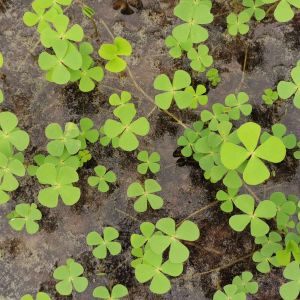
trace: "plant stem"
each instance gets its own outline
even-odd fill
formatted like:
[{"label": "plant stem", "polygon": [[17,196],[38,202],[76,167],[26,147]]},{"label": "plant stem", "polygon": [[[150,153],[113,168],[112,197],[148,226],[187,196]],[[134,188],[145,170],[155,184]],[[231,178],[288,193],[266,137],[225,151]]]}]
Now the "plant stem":
[{"label": "plant stem", "polygon": [[258,203],[260,202],[260,199],[256,194],[248,185],[244,183],[244,186],[246,190],[250,193],[251,193],[251,195],[255,198]]}]

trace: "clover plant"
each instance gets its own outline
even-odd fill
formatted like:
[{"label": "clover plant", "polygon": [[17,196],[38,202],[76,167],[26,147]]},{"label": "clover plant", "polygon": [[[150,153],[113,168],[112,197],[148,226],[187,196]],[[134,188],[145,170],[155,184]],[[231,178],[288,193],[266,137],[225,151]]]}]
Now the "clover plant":
[{"label": "clover plant", "polygon": [[117,284],[112,287],[111,294],[109,291],[107,287],[103,286],[96,287],[93,292],[93,297],[96,298],[113,300],[117,300],[127,296],[128,294],[128,290],[124,285],[120,284]]},{"label": "clover plant", "polygon": [[[292,69],[291,73],[292,81],[280,81],[277,87],[277,91],[280,98],[285,100],[292,97],[293,95],[293,102],[296,108],[300,109],[300,87],[299,89],[300,83],[300,65],[297,65],[296,67]],[[288,0],[284,0],[285,2]]]},{"label": "clover plant", "polygon": [[248,103],[249,99],[249,97],[246,93],[242,92],[241,92],[236,95],[232,94],[228,95],[225,99],[225,102],[226,106],[230,107],[228,114],[231,120],[239,120],[240,118],[240,114],[243,114],[244,116],[248,116],[251,114],[252,110],[252,105]]},{"label": "clover plant", "polygon": [[275,216],[277,211],[276,206],[272,201],[268,200],[261,201],[255,209],[255,201],[252,196],[246,194],[237,196],[234,202],[235,206],[243,212],[243,214],[238,214],[231,217],[229,221],[230,226],[236,231],[240,232],[244,230],[250,222],[251,235],[255,237],[263,236],[269,232],[269,225],[261,219],[270,219]]},{"label": "clover plant", "polygon": [[[275,136],[281,139],[287,149],[291,149],[295,148],[297,143],[297,139],[295,135],[293,134],[286,134],[287,130],[286,126],[280,123],[273,124],[271,128],[273,136]],[[263,142],[267,140],[267,139],[272,136],[269,133],[265,132],[263,132],[260,138],[260,141]]]},{"label": "clover plant", "polygon": [[265,89],[264,92],[264,96],[263,94],[262,99],[266,105],[270,106],[271,105],[276,101],[277,101],[279,97],[278,98],[278,94],[277,91],[273,91],[273,90],[269,88],[270,89]]},{"label": "clover plant", "polygon": [[155,104],[160,108],[166,110],[170,108],[173,98],[178,106],[181,110],[190,106],[193,99],[193,95],[185,90],[191,83],[191,78],[189,74],[185,71],[181,70],[177,70],[174,75],[172,83],[167,75],[163,74],[157,76],[154,82],[154,89],[164,92],[155,96]]},{"label": "clover plant", "polygon": [[193,96],[193,98],[189,107],[189,108],[193,109],[197,109],[198,107],[198,105],[206,105],[208,102],[208,96],[204,94],[207,92],[207,91],[205,86],[200,84],[201,85],[197,85],[196,91],[192,86],[187,87],[185,90],[187,92],[191,93]]},{"label": "clover plant", "polygon": [[254,14],[254,16],[257,21],[260,21],[264,19],[266,15],[266,14],[265,10],[261,7],[265,4],[263,0],[243,0],[243,6],[245,6],[246,10],[245,8],[244,12],[248,13],[251,18]]},{"label": "clover plant", "polygon": [[85,149],[87,146],[87,141],[93,144],[98,140],[99,136],[99,132],[98,130],[94,128],[94,122],[89,118],[83,118],[80,120],[80,124],[79,128],[80,132],[78,139],[80,140],[81,144],[81,149]]},{"label": "clover plant", "polygon": [[213,60],[212,56],[208,54],[209,52],[209,48],[205,45],[199,45],[197,49],[192,48],[188,51],[187,55],[188,57],[191,61],[190,65],[192,69],[199,72],[203,72],[209,67],[213,64]]},{"label": "clover plant", "polygon": [[285,157],[286,153],[286,149],[283,143],[279,138],[272,136],[265,141],[261,145],[257,147],[261,131],[261,127],[257,124],[252,122],[247,122],[241,126],[237,131],[237,135],[244,147],[226,141],[222,146],[221,151],[221,160],[225,167],[231,170],[237,169],[244,163],[246,164],[243,173],[243,178],[246,183],[252,185],[256,185],[262,183],[270,177],[270,173],[268,169],[265,165],[262,160],[266,160],[275,163],[281,162]]},{"label": "clover plant", "polygon": [[29,294],[27,294],[23,296],[22,296],[20,300],[35,300],[33,299],[38,300],[51,300],[50,296],[46,293],[42,292],[38,292],[36,295],[36,297],[34,298]]},{"label": "clover plant", "polygon": [[120,119],[121,122],[110,119],[106,120],[103,128],[105,135],[112,139],[118,137],[118,146],[122,149],[126,151],[133,151],[139,146],[139,142],[136,135],[143,136],[147,135],[150,129],[150,126],[148,121],[145,117],[141,117],[134,121],[133,120],[136,115],[136,109],[127,109],[127,107],[123,107],[116,113],[116,117]]},{"label": "clover plant", "polygon": [[174,58],[178,58],[182,56],[183,51],[188,51],[192,48],[193,44],[191,40],[181,41],[177,40],[174,36],[170,35],[165,39],[165,43],[168,48],[170,48],[169,52],[170,56]]},{"label": "clover plant", "polygon": [[280,22],[287,22],[293,19],[294,17],[294,13],[293,8],[300,8],[300,4],[298,1],[290,0],[262,0],[265,2],[264,3],[268,4],[278,2],[278,3],[275,9],[274,14],[275,19]]},{"label": "clover plant", "polygon": [[204,123],[208,122],[209,124],[209,129],[213,131],[216,131],[218,128],[218,124],[223,121],[229,121],[229,117],[225,110],[225,106],[223,104],[219,103],[216,103],[212,105],[212,112],[208,110],[205,110],[201,111],[201,121],[205,122]]},{"label": "clover plant", "polygon": [[237,286],[233,284],[229,284],[229,285],[224,286],[224,292],[220,291],[220,290],[215,293],[213,297],[213,300],[224,300],[231,299],[246,300],[246,295],[244,292],[240,291],[239,291]]},{"label": "clover plant", "polygon": [[59,282],[54,286],[59,294],[65,296],[71,295],[73,290],[79,293],[83,292],[87,289],[88,285],[88,281],[86,277],[82,276],[84,270],[81,264],[77,263],[72,259],[67,259],[66,264],[58,267],[54,270],[53,277]]},{"label": "clover plant", "polygon": [[152,250],[156,253],[161,255],[166,249],[170,247],[169,254],[169,260],[173,263],[182,263],[188,259],[189,255],[189,251],[187,247],[180,240],[187,241],[195,241],[199,238],[200,234],[198,227],[196,224],[188,220],[184,221],[177,229],[176,224],[172,218],[163,218],[156,222],[156,228],[161,231],[164,235],[155,235],[151,237],[150,242],[150,246]]},{"label": "clover plant", "polygon": [[130,239],[132,247],[136,249],[139,249],[149,242],[150,238],[152,237],[154,233],[156,228],[155,225],[150,222],[143,222],[140,226],[140,230],[142,234],[132,234]]},{"label": "clover plant", "polygon": [[220,79],[219,71],[215,68],[213,68],[208,71],[207,70],[206,76],[209,81],[213,87],[216,87],[221,81],[221,77]]},{"label": "clover plant", "polygon": [[160,154],[157,152],[153,152],[150,154],[149,155],[148,151],[140,151],[137,156],[137,159],[142,163],[139,163],[137,167],[137,171],[141,174],[145,174],[149,171],[153,173],[154,174],[158,173],[160,170]]},{"label": "clover plant", "polygon": [[80,195],[81,193],[79,188],[72,185],[79,180],[78,175],[75,169],[69,166],[57,167],[49,163],[45,163],[37,169],[36,174],[39,182],[44,185],[50,186],[40,190],[38,195],[38,199],[41,204],[52,209],[58,205],[58,199],[61,198],[64,204],[69,206],[73,205],[79,201]]},{"label": "clover plant", "polygon": [[82,167],[84,164],[92,159],[92,157],[91,153],[87,150],[80,150],[78,153],[79,162],[79,166]]},{"label": "clover plant", "polygon": [[103,236],[101,236],[98,232],[94,231],[89,233],[86,238],[86,241],[89,246],[94,246],[93,253],[94,256],[99,259],[103,259],[107,257],[107,252],[114,256],[119,254],[121,252],[122,248],[121,243],[114,241],[119,237],[119,233],[115,228],[111,227],[105,227],[103,230]]},{"label": "clover plant", "polygon": [[90,176],[88,179],[88,184],[93,187],[97,186],[98,190],[99,191],[104,193],[109,191],[109,183],[113,183],[116,182],[117,178],[115,173],[112,171],[107,171],[106,167],[100,165],[96,167],[95,166],[94,170],[97,176]]},{"label": "clover plant", "polygon": [[130,109],[132,108],[133,104],[127,102],[130,102],[132,98],[131,93],[130,93],[126,91],[122,91],[120,95],[119,97],[119,95],[115,93],[110,96],[109,101],[110,105],[115,106],[117,107],[114,110],[114,115],[118,114],[118,111],[123,109],[124,106],[128,107]]},{"label": "clover plant", "polygon": [[165,294],[171,289],[171,285],[170,281],[166,275],[168,275],[172,277],[176,277],[180,275],[183,271],[183,267],[182,263],[173,263],[169,260],[163,262],[163,259],[161,255],[157,254],[150,250],[148,250],[145,254],[143,258],[143,262],[135,267],[135,275],[138,282],[143,283],[151,281],[150,285],[150,289],[152,293],[159,294]]},{"label": "clover plant", "polygon": [[108,62],[105,66],[105,68],[109,71],[114,73],[118,73],[123,71],[125,70],[127,66],[127,62],[122,58],[119,56],[131,56],[132,52],[132,47],[130,43],[125,39],[121,37],[116,37],[113,44],[102,44],[98,52],[100,57],[106,60],[108,60]]},{"label": "clover plant", "polygon": [[266,248],[268,249],[263,249],[254,253],[252,257],[253,261],[257,263],[256,268],[258,271],[264,274],[269,273],[271,270],[272,266],[279,267],[278,261],[276,257],[276,255],[274,255],[274,250],[270,248]]},{"label": "clover plant", "polygon": [[284,270],[283,275],[283,277],[290,281],[284,284],[280,287],[280,293],[281,297],[285,300],[294,300],[298,298],[300,291],[300,267],[299,262],[294,261],[289,264]]},{"label": "clover plant", "polygon": [[131,183],[127,190],[127,196],[131,198],[135,198],[138,197],[134,204],[134,209],[138,212],[144,212],[146,211],[148,207],[148,202],[150,206],[150,207],[155,210],[160,209],[163,205],[164,202],[162,197],[159,196],[154,193],[161,191],[161,187],[157,181],[153,179],[146,179],[144,185],[144,187],[138,182]]},{"label": "clover plant", "polygon": [[220,206],[221,210],[227,213],[229,213],[233,211],[234,206],[234,202],[237,197],[237,192],[238,194],[239,189],[236,189],[228,188],[228,191],[226,192],[222,190],[219,190],[216,195],[217,200],[222,202],[222,204]]},{"label": "clover plant", "polygon": [[295,158],[299,160],[300,158],[300,141],[298,141],[297,146],[298,150],[293,153],[295,154],[293,154]]},{"label": "clover plant", "polygon": [[80,134],[79,128],[76,124],[71,122],[67,122],[63,131],[60,125],[56,123],[52,123],[46,127],[45,132],[46,137],[51,140],[47,146],[47,150],[50,154],[54,156],[58,156],[58,157],[62,155],[65,149],[72,155],[77,153],[81,147],[81,143],[78,138]]},{"label": "clover plant", "polygon": [[244,35],[248,33],[249,29],[249,27],[248,23],[250,19],[250,15],[245,11],[244,11],[238,14],[232,13],[227,16],[227,23],[228,33],[233,36],[235,36],[238,34]]},{"label": "clover plant", "polygon": [[25,228],[28,234],[34,234],[39,230],[39,226],[37,222],[37,221],[41,220],[42,216],[42,215],[36,204],[31,204],[21,203],[23,204],[18,204],[12,212],[7,215],[7,217],[9,220],[9,224],[13,229],[17,231],[21,231]]}]

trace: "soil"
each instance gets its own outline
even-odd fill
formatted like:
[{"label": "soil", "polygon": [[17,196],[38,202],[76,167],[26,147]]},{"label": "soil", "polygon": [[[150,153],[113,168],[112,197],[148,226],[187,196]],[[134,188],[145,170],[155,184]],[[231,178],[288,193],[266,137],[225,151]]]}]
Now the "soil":
[{"label": "soil", "polygon": [[[105,80],[90,94],[81,93],[76,85],[58,86],[46,81],[37,65],[37,58],[42,49],[35,30],[27,28],[22,23],[22,14],[30,8],[30,0],[15,1],[9,0],[0,0],[0,48],[5,58],[5,67],[1,70],[6,101],[0,109],[13,111],[20,119],[20,126],[31,135],[31,143],[26,152],[26,161],[31,162],[34,154],[45,151],[46,140],[43,129],[51,122],[64,123],[68,121],[77,121],[84,116],[91,117],[98,127],[113,114],[107,100],[111,93],[126,90],[131,92],[141,115],[148,115],[151,123],[151,133],[142,140],[140,148],[150,151],[160,151],[162,171],[153,177],[160,182],[165,203],[164,208],[158,212],[135,214],[132,201],[127,199],[126,192],[128,185],[135,180],[143,178],[136,171],[137,162],[136,157],[137,151],[129,153],[96,145],[88,146],[94,158],[80,172],[80,187],[82,191],[80,202],[72,207],[60,206],[50,210],[39,206],[43,214],[40,232],[33,236],[12,232],[4,216],[18,203],[36,201],[40,187],[36,180],[27,176],[22,178],[20,188],[12,195],[12,200],[0,208],[0,299],[18,299],[26,293],[33,294],[40,290],[48,292],[54,299],[90,300],[94,287],[104,284],[110,286],[117,283],[125,284],[129,289],[129,299],[176,299],[199,300],[210,299],[217,288],[231,282],[234,276],[245,270],[252,270],[260,285],[259,293],[250,299],[280,299],[278,288],[282,280],[282,270],[274,270],[265,276],[257,272],[251,258],[255,245],[249,233],[236,233],[228,226],[228,217],[215,205],[197,215],[198,210],[214,201],[216,192],[220,186],[211,184],[205,180],[199,167],[191,161],[180,157],[176,141],[183,132],[183,127],[155,108],[135,86],[126,72],[120,75],[106,74]],[[248,93],[254,107],[253,114],[247,119],[257,122],[267,129],[278,120],[285,124],[290,132],[300,135],[299,114],[290,101],[280,102],[270,109],[262,105],[261,96],[265,88],[275,88],[279,80],[288,78],[291,69],[300,57],[300,26],[299,16],[287,24],[277,24],[272,17],[261,23],[253,23],[247,36],[234,38],[225,34],[227,1],[216,0],[214,4],[214,14],[218,15],[213,24],[209,25],[210,37],[208,43],[215,60],[215,65],[221,72],[222,81],[216,89],[210,88],[208,108],[215,102],[223,101],[227,94],[242,90]],[[123,36],[133,44],[134,54],[128,61],[135,79],[150,96],[154,97],[153,78],[161,73],[171,74],[178,68],[189,70],[187,59],[174,60],[170,58],[164,44],[164,39],[178,21],[171,13],[177,1],[171,0],[155,0],[129,1],[127,6],[121,0],[117,5],[111,0],[86,1],[95,9],[95,20],[99,34],[96,38],[94,24],[82,15],[80,7],[76,1],[65,13],[84,27],[87,40],[91,41],[97,50],[101,42],[111,42],[111,38],[101,23],[101,19],[105,21],[114,35]],[[147,285],[138,284],[130,267],[130,234],[137,231],[141,222],[146,220],[154,222],[159,218],[169,216],[179,221],[194,213],[192,220],[196,222],[201,230],[201,239],[190,245],[191,255],[182,276],[172,280],[172,290],[164,296],[156,296],[150,293]],[[53,270],[71,256],[83,265],[90,283],[88,289],[82,294],[75,293],[69,297],[62,297],[55,293],[55,282],[52,276]],[[299,195],[299,163],[289,154],[285,161],[274,168],[277,176],[253,190],[263,200],[276,190]],[[121,255],[101,261],[95,259],[85,241],[86,234],[94,229],[100,231],[105,226],[114,226],[119,230],[123,251]],[[117,174],[118,180],[109,193],[103,194],[87,186],[87,179],[97,164],[102,164],[111,169]],[[196,120],[199,112],[181,112],[172,107],[172,113],[189,125]],[[203,82],[203,78],[193,73],[193,84]],[[95,51],[95,60],[102,63]],[[104,272],[105,276],[97,275]]]}]

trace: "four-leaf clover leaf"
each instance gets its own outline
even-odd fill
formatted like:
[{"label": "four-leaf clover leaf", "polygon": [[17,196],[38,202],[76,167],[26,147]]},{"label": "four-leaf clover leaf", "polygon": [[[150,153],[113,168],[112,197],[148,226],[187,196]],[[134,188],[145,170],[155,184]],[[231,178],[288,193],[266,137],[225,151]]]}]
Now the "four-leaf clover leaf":
[{"label": "four-leaf clover leaf", "polygon": [[139,151],[137,158],[137,159],[142,162],[139,164],[138,165],[137,169],[140,174],[146,174],[148,170],[155,174],[160,171],[160,156],[158,152],[153,152],[149,155],[150,154],[146,151],[141,151],[140,153]]},{"label": "four-leaf clover leaf", "polygon": [[72,259],[67,259],[66,264],[58,267],[54,271],[53,275],[54,279],[59,281],[55,287],[59,294],[64,296],[71,295],[73,289],[78,292],[81,293],[85,291],[88,285],[88,280],[82,275],[84,271],[82,265],[76,262]]},{"label": "four-leaf clover leaf", "polygon": [[[47,294],[43,292],[38,292],[36,296],[35,300],[51,300],[50,296]],[[20,300],[34,300],[34,298],[29,294],[25,294],[27,295],[22,296]]]},{"label": "four-leaf clover leaf", "polygon": [[111,227],[105,227],[103,230],[103,236],[101,236],[98,232],[94,231],[89,233],[86,238],[86,241],[89,246],[96,246],[93,250],[93,254],[96,258],[103,259],[107,257],[107,251],[113,256],[117,255],[121,252],[122,248],[121,244],[119,242],[113,241],[115,240],[119,237],[119,233],[115,228]]},{"label": "four-leaf clover leaf", "polygon": [[117,300],[121,298],[126,297],[128,294],[128,290],[124,285],[120,284],[115,284],[117,285],[114,285],[110,293],[107,287],[103,286],[96,287],[93,292],[93,297],[96,298],[112,300]]},{"label": "four-leaf clover leaf", "polygon": [[98,191],[105,193],[105,192],[109,191],[109,187],[108,183],[112,183],[116,182],[117,176],[116,178],[116,174],[112,171],[107,171],[106,167],[100,165],[96,167],[95,166],[94,170],[97,176],[92,176],[88,177],[88,184],[93,187],[98,186]]},{"label": "four-leaf clover leaf", "polygon": [[249,97],[246,93],[242,92],[239,92],[237,96],[233,94],[228,95],[225,99],[225,104],[232,109],[228,112],[230,118],[234,120],[239,120],[240,118],[240,113],[241,113],[245,116],[247,116],[251,114],[252,110],[252,105],[247,103],[249,101]]},{"label": "four-leaf clover leaf", "polygon": [[128,187],[127,194],[128,197],[138,197],[134,204],[134,209],[138,212],[144,212],[147,210],[148,202],[152,209],[156,210],[161,208],[163,205],[163,198],[159,196],[154,194],[155,193],[161,191],[161,187],[156,180],[152,179],[146,179],[143,187],[140,183],[136,182],[133,183]]},{"label": "four-leaf clover leaf", "polygon": [[280,288],[280,294],[284,300],[296,300],[300,292],[300,267],[299,262],[295,261],[292,261],[284,270],[283,275],[286,279],[291,280],[287,283],[283,284]]},{"label": "four-leaf clover leaf", "polygon": [[75,169],[71,167],[66,166],[62,167],[56,167],[52,164],[46,163],[41,166],[37,169],[36,175],[38,179],[41,184],[49,185],[51,186],[40,190],[38,197],[39,202],[43,205],[50,208],[55,208],[58,204],[58,200],[59,196],[60,196],[65,205],[73,205],[79,201],[80,195],[80,189],[77,187],[75,187],[71,184],[79,180],[78,175]]},{"label": "four-leaf clover leaf", "polygon": [[191,48],[188,52],[188,57],[191,61],[191,63],[190,64],[192,69],[199,72],[204,72],[206,69],[207,68],[212,65],[213,61],[213,57],[207,53],[209,53],[209,48],[205,45],[199,45],[197,50],[193,48]]},{"label": "four-leaf clover leaf", "polygon": [[214,300],[226,300],[230,299],[235,300],[246,300],[246,295],[244,292],[240,291],[239,291],[237,286],[233,284],[229,284],[229,285],[224,286],[224,292],[223,292],[219,290],[214,294],[213,299]]},{"label": "four-leaf clover leaf", "polygon": [[276,206],[272,201],[268,200],[261,201],[255,210],[255,201],[252,196],[245,194],[237,197],[234,202],[236,207],[241,210],[245,214],[240,214],[232,216],[229,220],[230,225],[235,231],[242,232],[250,222],[251,235],[255,237],[263,236],[269,232],[269,228],[268,224],[260,219],[270,219],[275,216],[277,211]]},{"label": "four-leaf clover leaf", "polygon": [[263,0],[243,0],[243,5],[248,8],[244,10],[250,15],[251,18],[254,15],[257,21],[261,21],[266,15],[266,13],[263,8],[261,8],[264,4]]},{"label": "four-leaf clover leaf", "polygon": [[241,276],[235,276],[232,282],[232,284],[236,285],[237,286],[239,291],[248,294],[248,293],[252,294],[256,294],[258,290],[258,286],[257,282],[252,281],[253,277],[253,275],[251,272],[247,271],[243,272],[242,272]]},{"label": "four-leaf clover leaf", "polygon": [[249,26],[247,23],[249,22],[250,18],[249,14],[245,11],[244,11],[236,15],[235,13],[231,13],[231,14],[227,16],[227,23],[228,31],[230,35],[235,36],[239,33],[242,35],[245,35],[249,30]]}]

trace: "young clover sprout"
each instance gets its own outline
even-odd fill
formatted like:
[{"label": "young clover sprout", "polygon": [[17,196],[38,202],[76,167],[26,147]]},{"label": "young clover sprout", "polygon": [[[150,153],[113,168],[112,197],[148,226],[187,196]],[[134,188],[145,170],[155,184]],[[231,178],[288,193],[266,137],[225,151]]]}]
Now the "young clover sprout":
[{"label": "young clover sprout", "polygon": [[240,232],[244,230],[250,222],[251,235],[255,237],[263,236],[269,232],[269,225],[261,219],[270,219],[275,216],[277,211],[276,206],[272,201],[268,200],[261,201],[255,209],[255,200],[249,195],[245,194],[237,197],[234,202],[235,206],[245,214],[238,214],[233,216],[229,219],[229,223],[232,228],[236,231]]},{"label": "young clover sprout", "polygon": [[189,249],[179,240],[188,241],[195,241],[200,237],[200,232],[196,224],[188,220],[184,221],[177,229],[176,224],[172,218],[161,218],[156,224],[156,228],[162,232],[162,235],[156,235],[152,236],[150,240],[150,244],[151,250],[158,254],[162,255],[165,250],[170,247],[169,254],[169,258],[170,262],[175,263],[183,263],[188,259],[189,255]]},{"label": "young clover sprout", "polygon": [[74,168],[66,166],[62,167],[55,167],[53,164],[45,163],[37,169],[36,173],[39,183],[50,186],[39,191],[38,198],[39,202],[46,207],[53,208],[57,206],[59,197],[61,198],[65,205],[73,205],[79,201],[80,195],[80,189],[71,185],[79,180],[78,174]]},{"label": "young clover sprout", "polygon": [[60,295],[67,296],[72,294],[73,288],[76,292],[80,293],[84,292],[88,286],[88,280],[82,275],[84,271],[82,265],[76,262],[72,259],[67,259],[66,264],[58,267],[54,271],[53,276],[58,282],[55,286],[56,290]]},{"label": "young clover sprout", "polygon": [[9,224],[14,230],[19,231],[23,230],[24,226],[26,229],[27,233],[31,234],[35,234],[39,229],[39,224],[35,221],[37,221],[41,220],[42,216],[42,215],[36,204],[29,204],[24,203],[16,205],[15,210],[8,214],[7,217],[9,220]]},{"label": "young clover sprout", "polygon": [[91,154],[89,151],[90,150],[80,150],[77,155],[79,159],[79,165],[81,168],[84,164],[92,159],[92,155]]},{"label": "young clover sprout", "polygon": [[221,82],[221,79],[219,75],[219,71],[215,68],[213,68],[209,70],[206,74],[206,76],[208,80],[214,88],[215,87]]},{"label": "young clover sprout", "polygon": [[116,182],[117,178],[115,173],[112,171],[107,171],[106,167],[100,165],[96,167],[95,166],[94,170],[97,176],[89,176],[88,179],[88,184],[93,187],[98,186],[98,191],[104,193],[109,191],[109,184],[107,183],[112,183]]},{"label": "young clover sprout", "polygon": [[124,285],[120,284],[117,284],[112,287],[111,294],[109,291],[107,287],[103,286],[96,287],[93,292],[93,297],[96,298],[112,300],[117,300],[127,296],[128,294],[128,290]]},{"label": "young clover sprout", "polygon": [[65,148],[71,156],[72,155],[77,153],[81,147],[81,143],[79,139],[78,139],[80,135],[80,131],[77,125],[71,122],[66,122],[64,132],[60,125],[56,123],[52,123],[47,126],[45,130],[45,134],[48,139],[52,140],[47,145],[47,151],[53,156],[60,157],[63,153]]},{"label": "young clover sprout", "polygon": [[193,43],[200,43],[208,39],[208,31],[200,25],[208,24],[213,21],[213,16],[210,11],[212,9],[208,5],[202,4],[197,1],[199,3],[194,3],[194,6],[189,3],[181,3],[175,7],[174,11],[174,15],[184,21],[185,23],[179,25],[174,28],[172,34],[177,41],[181,42],[186,42],[190,40]]},{"label": "young clover sprout", "polygon": [[141,162],[137,167],[137,171],[141,174],[145,175],[148,171],[148,170],[154,174],[158,173],[160,170],[160,154],[157,152],[153,152],[149,155],[150,154],[146,151],[140,151],[138,154],[137,159]]},{"label": "young clover sprout", "polygon": [[51,45],[53,48],[55,55],[50,54],[47,52],[42,52],[39,56],[38,63],[41,69],[47,72],[46,77],[48,81],[56,83],[61,85],[65,84],[69,82],[71,78],[71,74],[69,68],[72,70],[79,70],[82,65],[82,57],[78,50],[76,46],[70,43],[65,40],[58,39],[53,41]]},{"label": "young clover sprout", "polygon": [[280,287],[280,293],[281,297],[285,300],[295,300],[298,298],[300,291],[300,267],[299,262],[295,261],[292,261],[284,270],[283,275],[283,277],[290,281],[284,284]]},{"label": "young clover sprout", "polygon": [[160,209],[163,205],[164,202],[162,197],[159,196],[154,194],[155,193],[161,191],[161,187],[157,181],[152,179],[146,179],[143,187],[140,183],[136,182],[133,183],[128,187],[127,192],[127,196],[130,197],[134,197],[132,198],[138,197],[134,204],[134,209],[138,212],[144,212],[147,210],[148,202],[151,207],[151,208],[155,210]]},{"label": "young clover sprout", "polygon": [[262,95],[262,99],[266,105],[270,106],[271,105],[276,101],[277,101],[279,97],[278,98],[278,94],[277,91],[273,91],[270,87],[269,89],[265,89],[264,91],[264,95]]},{"label": "young clover sprout", "polygon": [[95,15],[95,11],[92,7],[85,5],[82,8],[82,12],[84,16],[88,17],[89,19],[93,19],[94,15]]},{"label": "young clover sprout", "polygon": [[[280,81],[277,87],[277,90],[279,97],[285,100],[293,96],[294,94],[293,102],[296,108],[300,109],[300,65],[297,65],[296,67],[292,69],[291,73],[292,81]],[[300,4],[299,2],[299,6],[300,8]]]},{"label": "young clover sprout", "polygon": [[148,121],[145,117],[141,117],[134,121],[133,120],[136,114],[136,110],[131,108],[127,109],[127,106],[125,106],[115,113],[120,122],[114,120],[108,119],[105,123],[103,128],[105,135],[112,139],[118,137],[118,146],[122,149],[126,151],[132,151],[139,147],[139,142],[136,135],[143,136],[147,135],[150,129],[150,125]]},{"label": "young clover sprout", "polygon": [[250,18],[254,15],[256,20],[259,21],[263,20],[265,18],[266,14],[265,10],[262,8],[261,8],[265,3],[262,1],[264,0],[243,0],[243,5],[247,8],[243,11],[249,14]]},{"label": "young clover sprout", "polygon": [[285,157],[286,153],[286,149],[283,143],[278,137],[272,136],[265,141],[261,145],[257,147],[261,131],[261,127],[257,124],[252,122],[244,123],[237,131],[237,135],[243,145],[243,147],[230,142],[226,142],[222,145],[220,155],[221,153],[221,160],[224,166],[230,170],[238,169],[244,162],[246,164],[243,173],[243,178],[246,183],[252,185],[256,185],[262,183],[270,177],[270,172],[262,160],[266,160],[275,163],[281,162]]},{"label": "young clover sprout", "polygon": [[42,31],[40,37],[42,43],[44,47],[48,48],[53,47],[56,43],[58,41],[62,41],[66,42],[68,41],[81,42],[84,36],[84,34],[83,30],[81,26],[77,24],[73,25],[69,30],[68,28],[70,19],[65,15],[61,14],[59,15],[58,15],[52,20],[53,26],[55,30],[50,27],[47,28]]},{"label": "young clover sprout", "polygon": [[243,272],[242,272],[241,276],[235,276],[233,280],[232,279],[232,284],[236,285],[238,288],[238,290],[247,294],[256,294],[258,290],[258,286],[257,282],[253,281],[252,282],[253,276],[253,275],[251,272],[247,271]]},{"label": "young clover sprout", "polygon": [[241,291],[239,291],[237,286],[233,284],[229,284],[229,285],[224,286],[224,292],[219,290],[214,294],[213,299],[214,300],[226,300],[230,299],[235,300],[246,300],[246,296],[245,292]]},{"label": "young clover sprout", "polygon": [[107,257],[107,252],[114,256],[119,254],[122,250],[122,247],[120,243],[115,241],[119,236],[119,233],[115,228],[111,227],[105,227],[103,230],[103,236],[101,236],[98,232],[94,231],[89,233],[86,238],[86,241],[89,246],[96,246],[93,250],[93,254],[96,258],[101,259],[103,259]]},{"label": "young clover sprout", "polygon": [[177,105],[181,110],[188,107],[191,105],[193,98],[192,94],[185,90],[191,83],[191,78],[189,74],[185,71],[181,70],[177,70],[174,75],[173,81],[171,82],[167,75],[163,74],[157,76],[154,82],[154,89],[164,92],[155,96],[155,103],[160,109],[166,110],[170,108],[173,98],[174,98]]},{"label": "young clover sprout", "polygon": [[235,36],[239,33],[239,34],[244,35],[249,31],[249,25],[247,24],[251,18],[247,12],[243,11],[237,15],[235,13],[231,13],[231,14],[227,16],[227,25],[228,31],[230,35]]},{"label": "young clover sprout", "polygon": [[209,53],[209,48],[205,45],[199,45],[197,49],[193,48],[190,49],[187,54],[188,57],[191,61],[190,65],[192,69],[199,72],[203,72],[209,67],[213,64],[213,57],[207,53]]},{"label": "young clover sprout", "polygon": [[50,296],[47,294],[43,292],[38,292],[35,298],[34,298],[29,294],[25,294],[27,295],[22,296],[20,300],[35,300],[33,299],[38,300],[51,300]]},{"label": "young clover sprout", "polygon": [[125,39],[121,37],[116,37],[113,44],[102,44],[98,52],[100,57],[106,60],[108,60],[108,63],[106,63],[105,68],[109,71],[113,73],[117,73],[121,72],[125,70],[127,66],[127,62],[123,59],[119,57],[122,56],[131,56],[132,52],[132,47],[130,43]]},{"label": "young clover sprout", "polygon": [[162,254],[157,254],[150,250],[145,252],[142,263],[136,266],[135,271],[135,275],[137,280],[141,283],[145,283],[151,280],[150,287],[151,292],[158,294],[164,294],[168,292],[171,288],[171,284],[169,280],[166,275],[170,276],[175,277],[179,276],[183,271],[183,267],[182,263],[174,263],[169,260],[163,262]]}]

